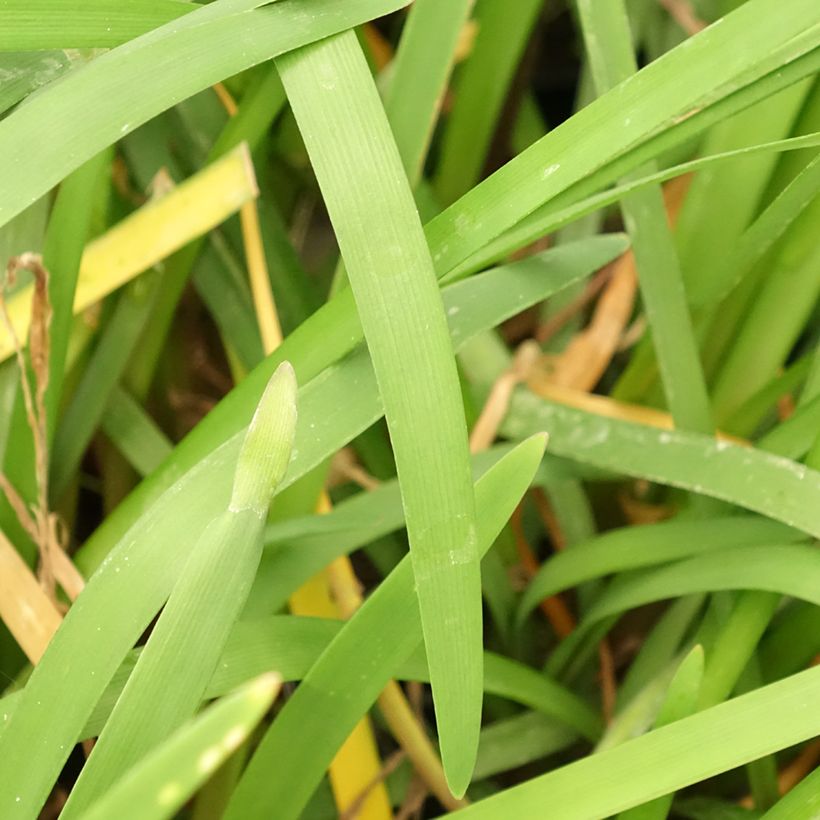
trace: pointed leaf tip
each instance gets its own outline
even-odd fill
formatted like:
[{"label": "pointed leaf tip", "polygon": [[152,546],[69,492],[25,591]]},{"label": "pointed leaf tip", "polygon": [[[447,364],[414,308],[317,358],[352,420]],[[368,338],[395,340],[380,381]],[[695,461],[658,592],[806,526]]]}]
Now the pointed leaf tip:
[{"label": "pointed leaf tip", "polygon": [[531,440],[540,444],[542,457],[545,451],[549,441],[549,433],[545,431],[543,432],[537,433],[530,437],[530,441]]},{"label": "pointed leaf tip", "polygon": [[461,800],[465,795],[471,781],[475,760],[468,766],[461,766],[454,771],[452,766],[445,766],[445,777],[449,791],[456,800]]},{"label": "pointed leaf tip", "polygon": [[[458,718],[439,716],[438,705],[436,714],[439,731],[439,739],[442,762],[447,785],[454,798],[460,799],[464,796],[471,782],[478,751],[480,728],[480,713],[474,724],[459,723]],[[511,464],[515,464],[515,472],[519,478],[526,476],[526,481],[515,496],[517,502],[530,483],[544,455],[549,437],[548,432],[537,432],[515,446],[514,451],[504,456]],[[490,545],[486,542],[483,547],[478,545],[482,552]]]},{"label": "pointed leaf tip", "polygon": [[289,464],[294,440],[297,414],[296,405],[297,384],[293,367],[286,360],[277,369],[269,380],[245,435],[239,456],[230,507],[232,511],[251,509],[261,517],[265,516],[271,499]]}]

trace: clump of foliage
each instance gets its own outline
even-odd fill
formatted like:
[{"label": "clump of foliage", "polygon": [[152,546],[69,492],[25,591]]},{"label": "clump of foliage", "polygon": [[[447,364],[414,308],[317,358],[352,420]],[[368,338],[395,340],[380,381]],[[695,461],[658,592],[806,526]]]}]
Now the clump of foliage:
[{"label": "clump of foliage", "polygon": [[0,372],[0,818],[408,818],[455,812],[466,818],[811,818],[820,811],[820,614],[820,323],[820,5],[812,0],[416,0],[145,0],[4,0],[0,5],[0,248],[4,262]]}]

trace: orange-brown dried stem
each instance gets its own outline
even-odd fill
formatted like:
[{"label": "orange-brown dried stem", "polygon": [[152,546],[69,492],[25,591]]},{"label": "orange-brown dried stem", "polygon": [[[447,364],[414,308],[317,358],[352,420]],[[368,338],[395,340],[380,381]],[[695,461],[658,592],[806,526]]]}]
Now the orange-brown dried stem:
[{"label": "orange-brown dried stem", "polygon": [[[567,637],[575,628],[575,620],[565,603],[557,594],[542,600],[539,605],[559,639]],[[520,503],[514,512],[510,522],[518,555],[523,569],[529,578],[534,577],[539,568],[539,563],[527,540],[523,529],[522,512],[523,507]]]}]

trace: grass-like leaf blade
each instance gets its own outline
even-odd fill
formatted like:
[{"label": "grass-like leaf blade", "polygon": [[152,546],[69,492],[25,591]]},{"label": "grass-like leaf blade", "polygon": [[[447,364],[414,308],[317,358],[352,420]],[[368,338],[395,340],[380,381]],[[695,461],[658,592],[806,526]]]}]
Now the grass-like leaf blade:
[{"label": "grass-like leaf blade", "polygon": [[[228,820],[270,817],[273,812],[283,820],[298,817],[335,752],[362,714],[368,709],[395,669],[417,645],[419,605],[413,589],[413,569],[406,558],[388,577],[343,628],[308,673],[305,680],[277,718],[254,755],[232,799],[227,816]],[[479,542],[483,553],[489,548],[526,489],[543,454],[544,440],[540,435],[525,442],[494,465],[476,484]]]},{"label": "grass-like leaf blade", "polygon": [[479,561],[476,547],[475,508],[468,459],[466,426],[458,380],[445,314],[422,227],[386,116],[355,35],[346,33],[279,59],[282,78],[324,196],[346,266],[382,398],[399,477],[431,677],[443,765],[451,791],[459,798],[467,788],[477,751],[482,699],[482,622]]},{"label": "grass-like leaf blade", "polygon": [[208,776],[241,745],[268,709],[280,689],[281,679],[274,673],[267,673],[210,707],[192,722],[179,729],[164,743],[130,770],[83,815],[84,820],[106,820],[115,817],[125,820],[163,820],[174,815]]}]

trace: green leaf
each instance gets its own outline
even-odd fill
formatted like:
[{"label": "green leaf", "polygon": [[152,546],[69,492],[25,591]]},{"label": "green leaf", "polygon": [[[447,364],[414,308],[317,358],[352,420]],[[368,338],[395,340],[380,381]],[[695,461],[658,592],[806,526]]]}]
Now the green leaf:
[{"label": "green leaf", "polygon": [[811,203],[820,187],[820,155],[807,165],[778,195],[747,229],[732,249],[730,258],[725,262],[727,273],[723,282],[706,280],[698,293],[692,295],[698,304],[717,303],[729,293],[746,276],[753,266]]},{"label": "green leaf", "polygon": [[[257,596],[255,612],[273,613],[279,611],[287,602],[289,596],[304,583],[341,555],[350,554],[372,542],[404,526],[404,516],[398,482],[391,479],[366,494],[358,494],[338,504],[327,514],[295,517],[269,524],[265,533],[266,548],[254,590]],[[478,454],[472,457],[472,477],[476,480],[510,448],[506,444]]]},{"label": "green leaf", "polygon": [[495,721],[482,729],[474,779],[479,780],[526,764],[538,759],[562,750],[572,743],[577,737],[573,731],[536,712],[525,712],[513,717]]},{"label": "green leaf", "polygon": [[249,426],[239,453],[229,511],[235,513],[251,510],[261,519],[265,518],[270,502],[283,478],[290,460],[297,419],[296,402],[297,387],[295,374],[290,363],[284,362],[271,377]]},{"label": "green leaf", "polygon": [[[704,653],[701,645],[696,645],[682,661],[675,672],[655,722],[655,727],[661,727],[691,715],[697,710],[698,698],[704,672]],[[618,820],[664,820],[670,809],[674,794],[669,794],[622,813]]]},{"label": "green leaf", "polygon": [[110,319],[104,327],[60,420],[54,440],[51,456],[51,492],[55,499],[62,498],[76,472],[105,410],[108,399],[121,377],[136,346],[157,292],[159,273],[150,270],[126,285],[118,295]]},{"label": "green leaf", "polygon": [[[647,186],[624,197],[621,206],[623,217],[631,238],[643,302],[658,360],[668,406],[678,427],[705,433],[713,430],[710,406],[684,290],[680,263],[668,219],[660,186]],[[594,82],[600,95],[637,72],[637,61],[634,54],[624,0],[610,0],[606,4],[589,0],[576,0]]]},{"label": "green leaf", "polygon": [[[226,817],[230,820],[270,817],[273,812],[284,820],[298,817],[335,753],[360,718],[368,710],[397,667],[414,649],[418,641],[416,624],[421,607],[414,590],[414,572],[405,558],[345,625],[310,670],[305,679],[274,722],[254,754],[232,798]],[[478,539],[482,553],[489,548],[528,486],[543,453],[544,437],[536,436],[519,446],[495,465],[477,482]]]},{"label": "green leaf", "polygon": [[178,18],[196,9],[196,5],[180,0],[91,0],[71,4],[53,0],[4,0],[0,12],[0,51],[38,51],[52,49],[111,47],[119,45],[148,31]]},{"label": "green leaf", "polygon": [[[33,673],[22,702],[0,737],[0,756],[9,761],[10,783],[0,782],[0,798],[12,806],[20,790],[32,789],[44,797],[64,762],[68,751],[112,675],[169,595],[182,570],[185,551],[199,536],[215,510],[228,507],[243,423],[249,421],[253,406],[242,404],[262,394],[258,382],[268,377],[271,359],[254,373],[232,395],[231,432],[240,431],[194,468],[180,476],[184,463],[177,448],[173,457],[174,489],[151,499],[161,481],[132,495],[126,505],[138,513],[130,526],[125,515],[119,525],[112,519],[97,543],[102,544],[124,523],[126,528],[115,538],[121,545],[108,556],[103,573],[95,573]],[[442,291],[455,338],[461,343],[552,293],[558,282],[566,285],[619,255],[626,245],[622,237],[604,237],[544,253],[541,266],[531,259],[523,269],[511,264]],[[293,460],[281,486],[290,485],[379,418],[381,412],[375,380],[365,351],[360,351],[300,389],[298,400],[300,410]],[[304,342],[304,347],[286,343],[282,347],[299,352],[303,369],[310,367],[310,356],[319,346]],[[36,752],[39,765],[35,769],[26,762]],[[531,274],[552,269],[555,274],[535,277]],[[85,636],[95,634],[93,644]]]},{"label": "green leaf", "polygon": [[[230,503],[223,511],[209,516],[210,521],[188,558],[153,631],[62,812],[65,818],[75,816],[103,794],[125,771],[195,713],[233,625],[241,610],[258,567],[264,518],[271,496],[289,461],[296,420],[295,402],[296,384],[292,369],[286,362],[273,375],[241,445]],[[15,803],[22,810],[36,805],[43,795],[18,787]],[[101,569],[128,576],[135,572],[126,555],[121,564]]]},{"label": "green leaf", "polygon": [[[712,394],[717,421],[727,417],[777,373],[786,360],[811,314],[811,310],[820,292],[820,253],[816,242],[817,226],[820,221],[820,194],[816,196],[792,224],[774,248],[769,264],[775,275],[767,277],[753,295],[754,301],[746,307],[732,344],[715,379]],[[784,305],[782,310],[770,311],[771,304]]]},{"label": "green leaf", "polygon": [[523,438],[538,430],[547,430],[550,435],[550,450],[557,454],[599,467],[693,491],[736,504],[820,537],[820,511],[816,502],[820,488],[820,473],[790,460],[754,449],[696,434],[664,430],[612,419],[544,400],[529,392],[519,391],[513,399],[510,413],[503,428],[510,437]]},{"label": "green leaf", "polygon": [[50,351],[46,409],[49,437],[53,436],[61,392],[70,330],[74,314],[73,305],[82,254],[89,237],[93,207],[96,203],[95,193],[99,190],[112,158],[110,151],[103,151],[67,177],[61,185],[51,214],[44,244],[43,263],[49,273],[49,299],[53,313],[49,329]]},{"label": "green leaf", "polygon": [[[446,281],[480,270],[488,265],[504,258],[517,249],[525,246],[547,233],[557,230],[618,201],[627,194],[640,190],[646,186],[670,180],[724,161],[740,160],[762,153],[785,151],[799,151],[820,145],[820,134],[814,133],[807,135],[754,145],[740,149],[701,156],[683,163],[667,167],[644,176],[638,176],[590,196],[585,195],[569,205],[563,204],[564,196],[554,205],[548,204],[527,217],[476,252],[446,275]],[[792,219],[797,215],[773,214],[770,225],[779,228],[780,220]],[[792,200],[788,203],[790,208],[801,207]],[[601,175],[608,179],[611,175],[598,172],[593,177]],[[754,247],[749,247],[748,252],[755,253]],[[762,238],[758,235],[755,241],[760,242]]]},{"label": "green leaf", "polygon": [[234,694],[226,696],[176,732],[164,743],[131,769],[83,815],[84,820],[108,820],[114,816],[123,820],[162,820],[173,816],[199,787],[245,740],[267,711],[280,689],[281,679],[274,673],[269,673],[244,686]]},{"label": "green leaf", "polygon": [[[764,95],[815,70],[820,63],[820,52],[801,58],[809,47],[800,38],[770,60],[776,42],[788,42],[792,35],[810,26],[819,14],[808,0],[789,0],[788,11],[773,0],[753,0],[711,30],[687,42],[687,47],[651,66],[588,107],[582,117],[573,118],[471,192],[471,196],[426,227],[438,275],[444,275],[481,246],[537,207],[599,167],[592,190],[605,186],[665,148],[695,134],[711,122],[709,116],[726,116],[719,101],[725,98],[732,105],[747,105],[749,96]],[[86,553],[106,554],[139,515],[176,478],[222,444],[248,419],[254,402],[275,365],[286,358],[292,361],[303,383],[349,351],[362,339],[350,291],[343,291],[293,334],[279,351],[222,402],[177,449],[173,459],[138,489],[96,533]],[[572,174],[555,187],[552,174],[546,186],[537,181],[539,170],[552,165],[552,158],[569,146],[573,152]],[[678,122],[674,120],[692,111],[690,91],[699,89],[715,105]],[[767,25],[767,15],[783,25],[793,12],[802,22],[786,32]],[[609,123],[622,114],[631,117],[630,128],[613,131]],[[785,63],[769,75],[777,58]],[[518,180],[528,196],[519,197]],[[728,53],[732,59],[731,66],[723,60]],[[313,343],[322,337],[324,345]]]},{"label": "green leaf", "polygon": [[55,79],[68,70],[72,62],[66,54],[60,50],[40,52],[14,52],[0,53],[0,71],[4,71],[4,80],[0,88],[0,115],[35,89]]},{"label": "green leaf", "polygon": [[694,621],[702,612],[705,596],[701,595],[682,597],[671,603],[653,627],[620,685],[618,690],[617,705],[621,707],[631,703],[634,698],[673,661],[675,656],[681,649],[688,632]]},{"label": "green leaf", "polygon": [[[235,625],[204,695],[206,699],[220,697],[257,676],[276,669],[285,681],[301,681],[343,627],[341,622],[313,617],[277,616],[238,621]],[[597,735],[592,729],[597,726],[597,717],[588,705],[552,679],[533,669],[488,651],[485,655],[484,691],[540,711],[539,715],[576,737],[585,733]],[[76,742],[99,735],[138,659],[139,649],[130,652],[106,688],[88,719],[75,738]],[[396,668],[392,676],[401,680],[429,682],[429,673],[424,655],[420,625],[417,619],[414,624],[416,651]],[[2,714],[10,717],[19,704],[24,691],[17,691],[0,699]]]},{"label": "green leaf", "polygon": [[704,115],[726,95],[739,92],[776,68],[780,68],[817,47],[820,28],[820,11],[812,0],[751,0],[723,19],[720,25],[708,28],[587,106],[473,189],[429,224],[426,235],[438,270],[448,271],[540,206],[607,164],[610,182],[636,167],[630,163],[617,164],[618,159],[638,152],[639,145],[660,134],[686,125],[686,119]]},{"label": "green leaf", "polygon": [[[799,743],[820,733],[820,717],[808,706],[820,696],[820,668],[813,668],[664,727],[610,749],[512,787],[495,796],[472,805],[461,812],[465,820],[495,820],[499,817],[542,818],[545,805],[556,820],[579,820],[591,817],[605,817],[742,765],[763,756]],[[657,766],[659,761],[675,760],[675,766]],[[716,743],[716,738],[732,738],[732,743]]]},{"label": "green leaf", "polygon": [[735,597],[734,606],[716,636],[711,647],[701,689],[699,703],[700,708],[713,705],[729,697],[736,688],[744,671],[754,659],[754,652],[762,635],[767,628],[781,600],[780,594],[746,590]]},{"label": "green leaf", "polygon": [[448,205],[467,191],[479,179],[506,94],[521,56],[544,3],[540,0],[520,0],[512,4],[502,0],[477,0],[476,11],[477,36],[466,63],[460,70],[454,88],[455,102],[445,126],[439,163],[434,188],[441,202]]},{"label": "green leaf", "polygon": [[66,819],[76,815],[98,798],[129,768],[195,713],[232,627],[241,612],[257,570],[262,547],[263,524],[271,498],[289,463],[296,422],[296,383],[292,368],[286,361],[273,374],[243,440],[239,454],[230,502],[226,510],[211,520],[193,550],[110,717],[69,796],[62,813]]},{"label": "green leaf", "polygon": [[[767,204],[764,194],[775,167],[775,157],[759,156],[734,165],[721,167],[711,174],[701,174],[695,178],[681,210],[677,237],[687,285],[687,292],[694,301],[703,304],[721,290],[728,290],[732,276],[736,242],[750,226],[757,213]],[[702,150],[710,152],[737,148],[760,142],[780,139],[789,136],[794,120],[813,82],[808,79],[764,100],[717,125],[705,137]]]},{"label": "green leaf", "polygon": [[385,96],[385,110],[391,125],[399,152],[412,187],[416,186],[422,173],[424,161],[452,68],[459,36],[473,6],[475,0],[452,0],[445,4],[437,0],[416,0],[410,8],[395,56],[390,68],[389,84]]},{"label": "green leaf", "polygon": [[348,33],[301,50],[278,60],[281,76],[307,148],[339,243],[381,394],[398,473],[429,664],[442,759],[450,790],[459,798],[467,788],[477,752],[482,700],[482,620],[479,561],[476,547],[475,508],[468,459],[467,432],[457,374],[444,310],[418,213],[381,102],[354,34]]},{"label": "green leaf", "polygon": [[703,552],[716,552],[731,547],[758,544],[785,543],[802,540],[804,535],[779,523],[755,517],[725,517],[699,520],[673,520],[656,524],[626,527],[605,533],[593,539],[556,554],[543,564],[528,586],[520,602],[518,617],[521,622],[535,608],[540,600],[593,579],[616,573],[690,557]]},{"label": "green leaf", "polygon": [[[350,0],[341,5],[335,0],[291,0],[264,5],[264,0],[219,0],[106,53],[37,94],[0,123],[0,145],[4,182],[0,203],[0,225],[6,222],[92,156],[159,113],[228,76],[290,50],[402,7],[404,0]],[[62,150],[42,153],[29,150],[45,132]]]},{"label": "green leaf", "polygon": [[115,388],[105,409],[101,426],[106,435],[125,457],[138,473],[143,476],[150,474],[172,451],[173,446],[154,421],[123,388]]},{"label": "green leaf", "polygon": [[619,579],[597,600],[587,616],[591,622],[653,601],[705,591],[754,589],[780,593],[819,604],[818,581],[820,574],[820,553],[812,546],[799,545],[772,544],[764,546],[741,546],[681,561],[662,568]]}]

